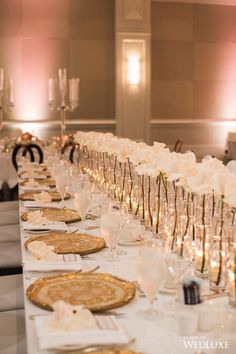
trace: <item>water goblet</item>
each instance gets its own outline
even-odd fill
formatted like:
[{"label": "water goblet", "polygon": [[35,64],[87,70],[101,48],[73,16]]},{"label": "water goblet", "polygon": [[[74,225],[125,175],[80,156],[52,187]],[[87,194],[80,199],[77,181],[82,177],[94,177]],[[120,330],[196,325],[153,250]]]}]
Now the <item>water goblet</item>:
[{"label": "water goblet", "polygon": [[154,320],[158,318],[159,312],[155,309],[154,304],[156,299],[156,295],[163,285],[166,277],[166,264],[162,255],[154,248],[147,246],[143,246],[138,259],[136,268],[137,274],[137,279],[140,286],[147,298],[150,305],[139,313],[142,317],[148,320]]},{"label": "water goblet", "polygon": [[56,187],[58,191],[59,192],[61,197],[62,203],[64,202],[65,193],[68,187],[69,183],[69,176],[65,174],[58,174],[55,179],[56,181]]},{"label": "water goblet", "polygon": [[85,221],[85,217],[91,205],[91,196],[90,191],[85,189],[85,190],[80,189],[79,192],[75,193],[74,196],[74,207],[79,213],[83,221],[84,219]]},{"label": "water goblet", "polygon": [[119,238],[122,225],[122,219],[120,214],[119,211],[107,211],[109,212],[103,214],[101,217],[100,226],[100,230],[103,237],[104,238],[109,249],[109,253],[106,258],[110,261],[113,261],[117,259],[117,255],[116,248]]}]

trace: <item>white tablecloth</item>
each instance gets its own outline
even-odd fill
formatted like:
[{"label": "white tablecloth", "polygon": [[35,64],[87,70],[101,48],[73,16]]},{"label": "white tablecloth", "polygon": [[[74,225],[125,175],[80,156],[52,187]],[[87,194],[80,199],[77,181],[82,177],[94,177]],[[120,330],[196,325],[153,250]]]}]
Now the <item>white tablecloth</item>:
[{"label": "white tablecloth", "polygon": [[[125,313],[125,317],[117,317],[118,322],[123,326],[130,336],[137,339],[130,349],[147,354],[195,354],[199,350],[192,348],[186,348],[186,338],[179,335],[177,329],[177,324],[175,316],[166,311],[164,304],[168,300],[173,299],[173,295],[159,294],[158,297],[159,308],[161,313],[160,318],[154,321],[145,320],[138,315],[139,310],[147,306],[147,300],[140,295],[138,290],[134,299],[127,305],[116,309],[117,312]],[[92,255],[90,260],[82,259],[82,269],[86,271],[99,264],[100,267],[99,272],[107,272],[132,281],[135,280],[133,268],[133,263],[138,254],[140,246],[119,247],[127,253],[121,256],[119,262],[107,262],[103,256],[106,249]],[[27,340],[28,354],[53,354],[53,351],[39,350],[36,335],[34,323],[30,316],[38,314],[49,313],[34,305],[25,297],[25,315],[27,334]],[[51,272],[43,273],[26,271],[23,267],[24,286],[25,292],[29,285],[38,278],[56,273]],[[93,221],[89,220],[84,222],[73,223],[72,225],[76,227],[83,232],[99,236],[99,230],[94,230],[86,231],[85,227],[99,223],[99,220]],[[207,333],[201,332],[195,337],[196,343],[200,340],[205,341],[212,337],[212,333]],[[26,253],[24,245],[26,238],[26,233],[21,228],[22,251],[23,264],[26,258]],[[218,351],[204,350],[204,354],[221,354],[224,352]],[[227,302],[227,297],[216,300],[224,307]],[[234,351],[225,350],[225,353],[234,353]],[[71,207],[71,200],[66,203]],[[24,209],[21,205],[20,209],[22,213]]]},{"label": "white tablecloth", "polygon": [[8,184],[9,188],[13,188],[17,183],[17,174],[15,169],[12,163],[11,156],[11,154],[4,153],[0,153],[0,189],[1,189],[4,182],[5,182]]}]

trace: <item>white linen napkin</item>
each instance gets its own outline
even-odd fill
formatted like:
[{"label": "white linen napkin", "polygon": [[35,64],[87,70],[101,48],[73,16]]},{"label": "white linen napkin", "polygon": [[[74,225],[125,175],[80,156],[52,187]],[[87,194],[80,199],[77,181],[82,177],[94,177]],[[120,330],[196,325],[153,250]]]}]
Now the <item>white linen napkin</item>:
[{"label": "white linen napkin", "polygon": [[50,261],[57,261],[57,255],[54,251],[54,246],[47,245],[44,241],[35,240],[35,241],[30,242],[27,247],[28,251],[31,255],[31,260],[36,260],[41,261],[39,260]]},{"label": "white linen napkin", "polygon": [[48,192],[43,191],[40,193],[34,194],[34,197],[35,201],[43,203],[50,203],[52,201],[52,197],[51,196]]},{"label": "white linen napkin", "polygon": [[39,183],[32,178],[30,178],[27,182],[26,181],[24,185],[30,187],[38,187],[41,185]]},{"label": "white linen napkin", "polygon": [[50,315],[48,316],[41,316],[35,317],[36,334],[37,334],[40,349],[43,350],[75,345],[77,348],[91,345],[100,345],[126,344],[129,342],[129,338],[122,328],[117,322],[113,316],[104,316],[100,315],[94,316],[97,324],[97,328],[93,329],[71,331],[69,330],[61,330],[52,328],[51,322]]},{"label": "white linen napkin", "polygon": [[28,178],[33,178],[42,179],[46,179],[47,177],[47,176],[42,174],[38,174],[37,171],[33,172],[30,172],[30,173],[26,171],[26,172],[21,175],[21,178],[25,179]]},{"label": "white linen napkin", "polygon": [[46,272],[60,270],[64,271],[68,271],[72,270],[74,271],[78,271],[82,269],[81,263],[81,259],[80,255],[68,254],[64,255],[57,255],[57,260],[53,262],[51,261],[40,260],[40,261],[27,259],[24,261],[23,266],[25,271],[33,271]]},{"label": "white linen napkin", "polygon": [[38,211],[33,211],[28,213],[27,220],[28,223],[35,224],[46,224],[50,221],[45,217],[44,218],[42,211],[40,210],[36,210]]},{"label": "white linen napkin", "polygon": [[32,187],[28,186],[24,185],[26,186],[20,186],[20,190],[23,191],[47,191],[51,189],[49,186],[44,185],[40,185],[37,187]]}]

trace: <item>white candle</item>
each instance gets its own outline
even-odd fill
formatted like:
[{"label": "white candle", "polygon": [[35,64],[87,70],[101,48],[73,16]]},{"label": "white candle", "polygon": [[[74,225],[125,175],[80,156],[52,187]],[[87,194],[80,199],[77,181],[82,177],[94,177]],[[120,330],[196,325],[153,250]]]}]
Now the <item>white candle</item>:
[{"label": "white candle", "polygon": [[2,68],[0,68],[0,90],[3,90],[4,88],[4,69]]},{"label": "white candle", "polygon": [[77,102],[79,102],[79,89],[80,79],[78,78],[76,78],[76,83],[77,97]]},{"label": "white candle", "polygon": [[79,100],[79,79],[72,78],[71,80],[70,78],[69,87],[69,96],[70,102],[78,102]]},{"label": "white candle", "polygon": [[53,78],[50,78],[48,81],[48,101],[50,102],[55,101],[55,82]]},{"label": "white candle", "polygon": [[66,92],[67,84],[67,73],[65,68],[60,68],[58,72],[59,74],[59,86],[60,92],[61,90],[64,94]]},{"label": "white candle", "polygon": [[13,81],[11,78],[9,81],[9,102],[13,104],[14,100],[14,88]]},{"label": "white candle", "polygon": [[73,79],[70,79],[69,82],[69,99],[71,103],[73,100],[74,93],[73,92]]}]

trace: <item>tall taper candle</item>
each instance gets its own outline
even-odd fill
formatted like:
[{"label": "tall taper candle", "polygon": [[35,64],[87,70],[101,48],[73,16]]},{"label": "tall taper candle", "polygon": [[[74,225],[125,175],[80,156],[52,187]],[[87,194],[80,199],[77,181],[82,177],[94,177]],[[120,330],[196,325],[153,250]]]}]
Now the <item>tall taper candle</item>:
[{"label": "tall taper candle", "polygon": [[50,78],[48,81],[48,101],[50,102],[55,101],[56,96],[55,95],[55,82],[53,78]]},{"label": "tall taper candle", "polygon": [[4,88],[4,69],[2,68],[0,68],[0,90],[3,90]]},{"label": "tall taper candle", "polygon": [[14,102],[14,86],[13,81],[11,78],[9,81],[9,102],[13,104]]},{"label": "tall taper candle", "polygon": [[58,75],[59,73],[59,88],[61,92],[65,93],[67,88],[67,73],[65,68],[59,68]]}]

